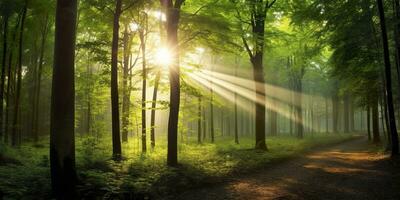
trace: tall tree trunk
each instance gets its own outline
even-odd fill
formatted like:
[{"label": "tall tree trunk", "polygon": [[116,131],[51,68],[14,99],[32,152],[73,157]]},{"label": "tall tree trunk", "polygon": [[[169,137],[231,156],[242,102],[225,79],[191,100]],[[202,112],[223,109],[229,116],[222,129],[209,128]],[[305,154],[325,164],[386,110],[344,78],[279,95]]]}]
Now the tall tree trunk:
[{"label": "tall tree trunk", "polygon": [[[151,146],[154,150],[155,146],[155,127],[156,111],[157,103],[158,89],[162,71],[160,68],[156,75],[155,79],[153,95],[152,101],[151,116],[151,125],[150,123],[151,129]],[[159,22],[160,36],[161,42],[164,46],[164,31],[163,26],[165,25],[162,18],[164,17],[161,14],[159,17]],[[162,11],[165,12],[165,10]]]},{"label": "tall tree trunk", "polygon": [[[292,103],[290,106],[289,104],[290,110],[289,125],[289,132],[292,137],[293,134],[293,125],[294,117],[293,110],[294,112],[293,105]],[[293,102],[293,98],[291,101]]]},{"label": "tall tree trunk", "polygon": [[263,52],[257,52],[255,56],[252,60],[254,71],[253,69],[253,74],[255,82],[256,94],[256,106],[255,110],[256,122],[256,144],[255,148],[258,149],[263,150],[267,150],[267,148],[265,140],[265,129],[266,125],[265,123],[266,119],[265,118],[266,110],[265,106],[266,104],[265,95],[265,91],[263,65]]},{"label": "tall tree trunk", "polygon": [[339,99],[337,95],[337,93],[334,93],[332,97],[332,128],[334,133],[338,133],[339,131],[338,117],[339,109]]},{"label": "tall tree trunk", "polygon": [[314,111],[313,100],[311,96],[311,101],[310,108],[311,106],[310,111],[310,123],[311,131],[309,131],[313,134],[314,134],[316,129],[315,128],[314,115]]},{"label": "tall tree trunk", "polygon": [[348,94],[346,94],[343,99],[344,101],[344,130],[345,133],[349,133],[350,131],[350,122],[349,124],[350,120],[349,117],[350,113],[349,108],[349,98],[350,98]]},{"label": "tall tree trunk", "polygon": [[277,136],[278,129],[277,122],[277,112],[273,110],[273,107],[277,106],[275,105],[275,101],[273,100],[271,100],[271,108],[269,109],[270,119],[270,134],[273,136]]},{"label": "tall tree trunk", "polygon": [[[255,101],[256,105],[255,110],[255,149],[262,150],[267,150],[267,146],[265,140],[265,132],[266,122],[265,118],[266,110],[265,105],[266,107],[265,87],[263,59],[264,55],[265,43],[265,25],[267,13],[276,1],[268,2],[270,1],[259,1],[254,0],[250,1],[245,1],[250,9],[250,13],[252,17],[249,23],[251,25],[253,38],[255,38],[251,44],[253,47],[251,48],[245,36],[242,35],[242,40],[245,48],[248,54],[253,67],[253,77],[255,84]],[[236,7],[237,14],[240,18],[240,8]],[[244,18],[239,20],[245,20]]]},{"label": "tall tree trunk", "polygon": [[3,111],[4,92],[5,83],[6,63],[7,51],[8,43],[7,45],[8,35],[8,28],[9,18],[8,15],[4,16],[3,23],[4,24],[3,29],[3,50],[1,72],[0,92],[0,142],[4,134],[3,129]]},{"label": "tall tree trunk", "polygon": [[367,107],[367,127],[368,139],[370,142],[372,138],[371,135],[371,109],[369,105]]},{"label": "tall tree trunk", "polygon": [[[400,38],[398,37],[400,33],[400,0],[393,0],[393,7],[394,13],[393,11],[395,21],[394,26],[394,37],[396,50],[395,54],[396,68],[398,80],[398,84],[400,85]],[[400,94],[399,96],[399,101],[400,99]],[[400,87],[399,88],[400,90]]]},{"label": "tall tree trunk", "polygon": [[52,87],[51,118],[50,150],[51,178],[53,193],[56,199],[76,199],[76,193],[75,186],[76,182],[75,159],[74,119],[74,105],[75,101],[74,72],[75,50],[76,23],[77,9],[77,0],[57,0],[56,21],[55,38],[54,61]]},{"label": "tall tree trunk", "polygon": [[22,72],[22,58],[23,44],[24,28],[27,10],[27,0],[25,0],[25,4],[22,13],[21,23],[19,35],[19,42],[18,49],[19,47],[18,58],[18,63],[16,72],[17,74],[17,81],[16,94],[14,106],[14,116],[12,130],[12,146],[16,146],[18,144],[19,138],[18,133],[19,135],[20,126],[18,123],[19,116],[20,112],[20,100],[21,92]]},{"label": "tall tree trunk", "polygon": [[[384,125],[386,125],[383,127],[386,127],[385,136],[387,140],[387,144],[386,149],[389,150],[391,149],[391,141],[390,128],[388,112],[388,105],[385,96],[385,92],[382,96],[380,104],[381,110],[382,120]],[[383,90],[386,91],[386,88]]]},{"label": "tall tree trunk", "polygon": [[200,145],[201,141],[201,140],[202,126],[201,128],[202,116],[201,118],[202,114],[202,98],[200,95],[198,98],[198,125],[197,123],[198,133],[197,141]]},{"label": "tall tree trunk", "polygon": [[372,125],[373,141],[375,144],[380,143],[379,128],[379,113],[378,109],[379,105],[378,106],[378,101],[375,101],[372,106]]},{"label": "tall tree trunk", "polygon": [[205,141],[207,132],[206,121],[206,110],[203,105],[202,111],[203,109],[202,113],[203,117],[202,116],[203,121],[202,119],[203,125],[203,135],[202,140]]},{"label": "tall tree trunk", "polygon": [[166,16],[167,20],[166,24],[167,34],[167,39],[168,45],[172,52],[173,61],[171,65],[169,70],[170,86],[170,108],[168,126],[168,140],[167,161],[168,166],[177,166],[178,162],[177,142],[178,130],[179,109],[180,101],[180,73],[179,60],[178,37],[178,31],[180,16],[180,9],[184,1],[185,0],[176,0],[175,4],[170,0],[160,1],[164,7],[166,11]]},{"label": "tall tree trunk", "polygon": [[39,123],[39,110],[40,102],[41,84],[42,72],[44,57],[45,47],[49,26],[49,16],[48,14],[46,15],[45,24],[41,34],[41,45],[39,59],[38,68],[36,73],[35,74],[35,83],[34,85],[35,89],[33,97],[34,95],[33,115],[32,124],[32,128],[33,138],[36,143],[39,139],[39,129],[38,131]]},{"label": "tall tree trunk", "polygon": [[394,110],[393,99],[392,88],[391,65],[390,60],[390,56],[386,26],[385,16],[383,2],[382,0],[377,0],[381,29],[382,38],[384,55],[385,68],[386,82],[386,90],[387,94],[386,94],[388,110],[389,118],[390,131],[392,147],[392,156],[396,156],[399,155],[399,142],[396,125]]},{"label": "tall tree trunk", "polygon": [[[214,99],[214,90],[213,79],[211,79],[210,84],[210,133],[211,143],[214,143],[215,139],[215,135],[214,120],[214,107],[213,103]],[[214,63],[212,63],[211,66],[211,70],[213,73],[213,67]]]},{"label": "tall tree trunk", "polygon": [[141,43],[142,57],[142,98],[141,109],[142,133],[141,137],[142,143],[142,152],[146,152],[147,151],[146,138],[146,133],[147,129],[146,124],[146,110],[147,112],[146,105],[146,99],[147,85],[147,81],[146,58],[146,46],[145,35],[144,30],[140,30],[142,31],[139,31],[139,35]]},{"label": "tall tree trunk", "polygon": [[114,160],[120,160],[122,155],[121,145],[120,132],[120,126],[119,107],[118,84],[118,52],[119,30],[119,20],[122,10],[122,0],[116,0],[116,6],[114,14],[113,25],[112,51],[111,66],[111,91],[112,127],[112,135],[113,157]]},{"label": "tall tree trunk", "polygon": [[[237,101],[238,95],[235,90],[234,99],[235,97],[234,112],[234,122],[235,120],[234,124],[235,128],[234,127],[235,133],[235,143],[238,144],[239,144],[238,126],[238,108]],[[235,78],[237,75],[237,70],[235,70]]]},{"label": "tall tree trunk", "polygon": [[355,119],[354,121],[355,114],[355,110],[352,97],[350,97],[349,100],[349,116],[350,132],[354,132],[355,130]]},{"label": "tall tree trunk", "polygon": [[328,107],[328,98],[325,98],[325,132],[328,133],[329,133],[329,122],[328,118],[329,120]]},{"label": "tall tree trunk", "polygon": [[297,80],[297,84],[296,85],[297,89],[296,90],[295,99],[297,99],[296,106],[296,115],[297,137],[301,140],[304,136],[303,116],[302,111],[302,82],[301,80]]},{"label": "tall tree trunk", "polygon": [[124,31],[123,46],[124,50],[123,55],[123,73],[122,90],[123,94],[121,95],[123,96],[122,103],[122,142],[127,142],[128,140],[129,117],[130,95],[130,89],[128,86],[128,79],[130,79],[129,73],[130,65],[129,61],[130,55],[130,46],[129,42],[130,40],[130,36],[128,30],[128,25],[125,25]]},{"label": "tall tree trunk", "polygon": [[157,73],[155,79],[153,95],[152,101],[151,112],[151,147],[154,148],[155,146],[155,122],[157,102],[158,89],[161,76],[161,68]]},{"label": "tall tree trunk", "polygon": [[13,54],[14,52],[12,47],[13,47],[17,37],[18,30],[21,20],[21,13],[20,13],[17,19],[17,23],[16,24],[13,32],[11,44],[8,61],[7,78],[7,83],[6,98],[5,123],[5,128],[4,135],[5,135],[4,139],[5,143],[8,143],[9,133],[11,127],[10,120],[11,104],[11,100],[10,99],[12,94],[11,90],[12,90],[11,84],[12,85],[14,77],[12,72],[13,58]]}]

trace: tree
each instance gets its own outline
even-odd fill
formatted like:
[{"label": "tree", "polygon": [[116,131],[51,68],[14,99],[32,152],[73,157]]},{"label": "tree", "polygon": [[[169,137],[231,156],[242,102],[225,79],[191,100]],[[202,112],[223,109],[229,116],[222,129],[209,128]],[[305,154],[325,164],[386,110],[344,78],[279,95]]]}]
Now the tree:
[{"label": "tree", "polygon": [[0,90],[0,140],[4,134],[3,129],[3,108],[4,92],[5,83],[6,63],[7,50],[8,44],[7,45],[8,38],[8,34],[9,12],[8,10],[9,6],[3,2],[1,5],[3,20],[3,49],[2,62]]},{"label": "tree", "polygon": [[56,19],[54,61],[52,88],[51,119],[50,152],[51,176],[52,188],[54,195],[57,199],[76,199],[76,194],[75,186],[76,182],[75,159],[74,119],[74,104],[75,100],[74,75],[75,47],[77,8],[77,0],[57,0]]},{"label": "tree", "polygon": [[142,61],[142,101],[141,106],[142,132],[142,136],[141,134],[142,142],[142,151],[144,154],[147,150],[146,139],[147,132],[146,123],[146,111],[147,111],[146,107],[147,79],[147,75],[146,54],[146,46],[148,23],[147,15],[148,14],[144,13],[142,14],[143,20],[142,27],[139,31],[139,36],[141,45]]},{"label": "tree", "polygon": [[[247,19],[242,16],[241,6],[239,2],[235,2],[236,6],[237,17],[240,22],[240,28],[244,29],[249,23],[251,28],[251,38],[246,37],[246,33],[243,29],[242,38],[243,44],[247,52],[253,67],[253,76],[255,83],[255,91],[256,105],[255,110],[256,130],[256,141],[255,148],[261,150],[267,150],[267,146],[265,142],[265,118],[266,110],[265,106],[266,102],[265,92],[264,67],[263,63],[265,44],[265,25],[267,13],[275,3],[276,0],[269,1],[269,0],[253,0],[245,2],[246,13]],[[250,39],[252,43],[249,42]]]},{"label": "tree", "polygon": [[391,148],[392,156],[396,156],[399,155],[399,141],[397,131],[395,118],[393,101],[392,86],[391,68],[389,47],[386,26],[386,24],[384,8],[382,0],[377,0],[378,9],[379,13],[381,32],[383,47],[384,57],[385,69],[386,91],[386,96],[388,109],[389,121],[391,141],[392,146]]},{"label": "tree", "polygon": [[198,118],[197,129],[198,127],[197,133],[198,131],[197,136],[197,141],[200,145],[201,141],[202,128],[202,124],[201,124],[203,119],[202,118],[202,96],[199,95],[198,98]]},{"label": "tree", "polygon": [[119,35],[119,21],[122,11],[122,0],[115,0],[116,5],[115,6],[113,25],[112,49],[111,58],[111,89],[112,123],[112,135],[113,157],[114,160],[120,160],[122,155],[121,145],[120,132],[119,106],[118,87],[118,51],[119,45],[118,47]]},{"label": "tree", "polygon": [[16,72],[17,78],[16,95],[14,105],[14,116],[12,130],[12,145],[15,146],[19,143],[20,143],[18,134],[20,133],[20,125],[18,125],[18,118],[20,114],[20,105],[22,74],[22,59],[24,28],[28,5],[28,0],[25,0],[25,4],[23,8],[19,36],[19,41],[18,50],[19,48],[18,57],[18,64]]},{"label": "tree", "polygon": [[185,0],[161,0],[161,4],[164,8],[166,12],[166,21],[167,43],[169,48],[172,52],[172,63],[169,69],[170,89],[170,109],[168,125],[168,140],[167,163],[170,166],[177,166],[178,162],[177,150],[178,122],[179,116],[180,94],[180,75],[179,60],[178,37],[178,31],[180,16],[180,10]]},{"label": "tree", "polygon": [[49,15],[47,12],[46,15],[44,22],[43,28],[41,31],[41,45],[40,50],[39,61],[37,71],[37,73],[33,80],[34,80],[35,84],[34,85],[34,93],[33,97],[34,97],[32,109],[33,109],[32,122],[32,133],[35,142],[38,142],[39,138],[38,128],[39,126],[39,107],[40,103],[41,85],[42,79],[43,65],[44,59],[45,47],[50,26],[49,23]]}]

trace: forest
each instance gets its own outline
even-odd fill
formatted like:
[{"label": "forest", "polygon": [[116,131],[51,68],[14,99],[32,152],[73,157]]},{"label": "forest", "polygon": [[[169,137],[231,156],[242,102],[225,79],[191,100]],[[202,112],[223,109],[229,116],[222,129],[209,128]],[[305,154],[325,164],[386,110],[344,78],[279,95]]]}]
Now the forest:
[{"label": "forest", "polygon": [[116,199],[338,199],[400,199],[400,158],[398,132],[400,124],[400,0],[80,0],[0,0],[0,199]]}]

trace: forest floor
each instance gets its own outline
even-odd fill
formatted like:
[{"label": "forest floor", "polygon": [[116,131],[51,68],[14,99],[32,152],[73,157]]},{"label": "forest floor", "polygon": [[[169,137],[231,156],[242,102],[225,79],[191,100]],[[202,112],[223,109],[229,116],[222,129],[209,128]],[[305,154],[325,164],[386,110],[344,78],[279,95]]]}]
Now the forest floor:
[{"label": "forest floor", "polygon": [[200,199],[272,199],[276,200],[291,199],[349,199],[353,200],[360,199],[366,200],[367,199],[375,200],[384,199],[400,199],[400,170],[399,159],[392,160],[386,155],[382,153],[377,153],[365,138],[345,142],[341,144],[329,147],[316,149],[311,152],[297,158],[280,163],[254,173],[236,177],[222,184],[189,191],[184,193],[177,197],[177,199],[189,199],[193,200]]}]

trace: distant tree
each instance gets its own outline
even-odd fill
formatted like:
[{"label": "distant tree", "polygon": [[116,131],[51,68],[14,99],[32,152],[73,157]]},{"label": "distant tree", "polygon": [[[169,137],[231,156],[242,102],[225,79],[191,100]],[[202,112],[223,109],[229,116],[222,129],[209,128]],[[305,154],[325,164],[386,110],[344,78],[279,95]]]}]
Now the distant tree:
[{"label": "distant tree", "polygon": [[[266,102],[265,80],[263,60],[264,59],[265,39],[265,27],[267,14],[274,4],[275,4],[276,0],[252,0],[250,1],[235,1],[237,17],[240,23],[240,28],[243,29],[241,37],[242,37],[243,45],[247,52],[253,67],[253,76],[255,83],[255,90],[256,102],[255,115],[256,125],[255,131],[256,139],[255,148],[261,150],[267,150],[267,146],[265,140],[265,134],[266,120],[265,118],[266,110],[265,106]],[[250,31],[243,30],[250,24]],[[251,34],[250,38],[246,35]]]},{"label": "distant tree", "polygon": [[21,23],[19,33],[18,55],[18,63],[16,73],[17,78],[16,76],[17,81],[16,86],[16,95],[14,105],[14,117],[12,127],[12,145],[15,146],[20,143],[20,139],[21,137],[19,136],[20,132],[20,128],[21,126],[18,122],[20,114],[20,110],[21,104],[20,106],[21,99],[22,71],[23,43],[24,33],[25,21],[27,13],[28,5],[28,0],[25,0],[24,5],[22,10]]}]

